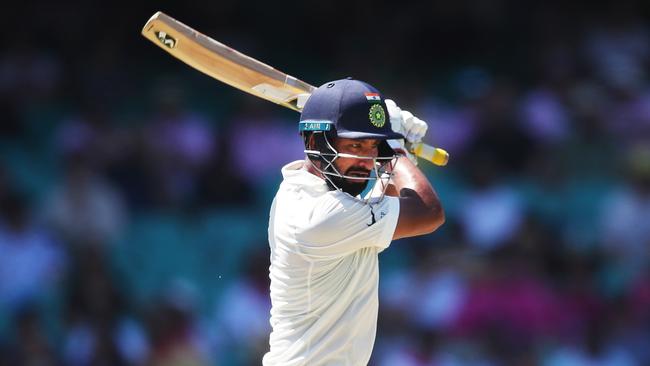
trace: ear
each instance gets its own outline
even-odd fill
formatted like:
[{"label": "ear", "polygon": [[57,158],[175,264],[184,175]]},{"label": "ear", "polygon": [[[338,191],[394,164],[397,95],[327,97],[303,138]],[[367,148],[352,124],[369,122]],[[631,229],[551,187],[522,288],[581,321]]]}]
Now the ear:
[{"label": "ear", "polygon": [[[320,167],[321,163],[320,159],[313,154],[306,153],[305,165],[310,172],[318,176],[322,175],[314,168],[315,166]],[[318,150],[316,141],[314,133],[306,133],[303,137],[305,145],[305,150]]]},{"label": "ear", "polygon": [[315,138],[315,134],[311,133],[308,137],[307,144],[308,149],[313,150],[316,148]]}]

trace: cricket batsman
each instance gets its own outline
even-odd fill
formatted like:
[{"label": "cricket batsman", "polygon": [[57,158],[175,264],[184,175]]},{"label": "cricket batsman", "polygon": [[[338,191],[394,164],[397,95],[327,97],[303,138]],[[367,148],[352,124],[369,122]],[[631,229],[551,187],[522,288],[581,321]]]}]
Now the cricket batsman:
[{"label": "cricket batsman", "polygon": [[372,353],[376,333],[378,310],[378,254],[388,247],[393,239],[430,234],[444,223],[444,214],[438,196],[425,176],[416,165],[417,161],[404,147],[404,140],[412,143],[419,142],[427,131],[427,124],[401,108],[369,84],[348,78],[327,83],[316,89],[306,102],[300,118],[299,129],[305,145],[305,158],[282,167],[283,180],[271,206],[269,227],[271,319],[270,349],[263,359],[263,365],[297,366],[302,365],[367,365]]}]

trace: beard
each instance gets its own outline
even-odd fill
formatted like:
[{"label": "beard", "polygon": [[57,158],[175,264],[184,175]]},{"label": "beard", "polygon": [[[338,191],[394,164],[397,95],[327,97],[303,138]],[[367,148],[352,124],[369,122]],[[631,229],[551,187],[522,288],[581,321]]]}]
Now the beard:
[{"label": "beard", "polygon": [[[328,175],[329,180],[326,180],[327,184],[331,190],[336,190],[338,186],[338,188],[354,197],[355,197],[365,190],[371,180],[354,180],[337,176],[332,175]],[[344,171],[343,175],[350,176],[358,175],[362,177],[366,178],[370,176],[370,171],[362,168],[352,167]],[[333,183],[336,187],[331,184]]]}]

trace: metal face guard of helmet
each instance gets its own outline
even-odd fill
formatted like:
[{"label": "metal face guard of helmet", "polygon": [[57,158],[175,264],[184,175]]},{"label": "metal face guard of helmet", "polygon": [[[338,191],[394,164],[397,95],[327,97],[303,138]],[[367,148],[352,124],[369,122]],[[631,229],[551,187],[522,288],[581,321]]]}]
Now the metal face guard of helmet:
[{"label": "metal face guard of helmet", "polygon": [[[366,203],[371,203],[382,199],[388,186],[397,156],[384,139],[378,146],[379,152],[378,156],[362,156],[338,152],[333,145],[333,136],[324,132],[304,133],[305,145],[305,152],[312,164],[322,175],[330,189],[344,192]],[[338,169],[335,163],[340,158],[360,159],[373,161],[373,168],[367,177],[348,175]],[[309,141],[313,135],[314,146],[310,150]]]}]

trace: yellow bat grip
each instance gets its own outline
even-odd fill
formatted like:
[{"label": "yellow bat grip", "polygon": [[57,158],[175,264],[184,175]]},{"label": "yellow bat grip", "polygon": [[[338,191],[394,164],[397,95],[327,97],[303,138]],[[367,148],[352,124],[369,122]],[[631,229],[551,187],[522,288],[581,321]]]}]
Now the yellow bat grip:
[{"label": "yellow bat grip", "polygon": [[449,158],[449,154],[445,150],[438,148],[433,147],[423,143],[416,143],[412,144],[408,147],[411,152],[412,153],[422,159],[429,161],[438,166],[445,166],[448,162]]}]

